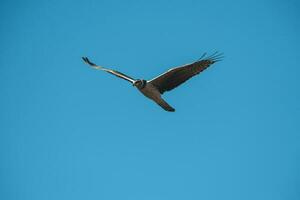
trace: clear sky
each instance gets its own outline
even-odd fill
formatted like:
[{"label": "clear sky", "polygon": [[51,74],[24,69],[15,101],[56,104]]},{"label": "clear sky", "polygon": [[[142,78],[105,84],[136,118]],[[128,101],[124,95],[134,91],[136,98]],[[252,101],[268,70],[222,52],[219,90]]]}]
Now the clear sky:
[{"label": "clear sky", "polygon": [[[300,51],[299,1],[295,0],[200,0],[168,1],[164,0],[150,1],[108,1],[94,0],[82,1],[60,0],[13,1],[3,0],[0,4],[0,110],[0,200],[73,200],[92,199],[115,200],[199,200],[300,200]],[[176,113],[168,113],[143,96],[127,82],[104,72],[91,69],[81,61],[81,56],[87,56],[97,64],[113,68],[136,78],[150,79],[172,67],[191,62],[197,59],[205,52],[212,53],[217,50],[224,52],[226,58],[180,87],[164,95],[165,99],[176,109]]]}]

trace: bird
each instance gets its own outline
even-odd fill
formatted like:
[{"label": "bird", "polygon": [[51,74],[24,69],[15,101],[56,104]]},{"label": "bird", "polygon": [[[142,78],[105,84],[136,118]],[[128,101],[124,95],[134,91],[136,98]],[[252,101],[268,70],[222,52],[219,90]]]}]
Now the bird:
[{"label": "bird", "polygon": [[92,62],[86,57],[82,57],[83,61],[87,64],[93,68],[98,70],[102,70],[114,75],[129,82],[141,92],[142,94],[155,102],[166,111],[171,112],[175,112],[175,109],[166,102],[162,97],[164,93],[173,89],[177,87],[199,73],[206,69],[213,64],[220,61],[224,58],[223,53],[215,52],[209,56],[205,53],[197,60],[191,63],[169,69],[169,70],[148,81],[143,79],[135,79],[118,71],[111,69],[105,68],[101,66],[97,65]]}]

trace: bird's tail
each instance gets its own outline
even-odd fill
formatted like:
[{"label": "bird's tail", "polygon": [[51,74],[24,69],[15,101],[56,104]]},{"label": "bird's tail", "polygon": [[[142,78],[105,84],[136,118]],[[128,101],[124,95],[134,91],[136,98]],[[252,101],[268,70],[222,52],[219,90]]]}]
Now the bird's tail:
[{"label": "bird's tail", "polygon": [[154,101],[165,110],[171,112],[175,112],[175,109],[172,107],[165,101],[161,98],[157,99],[154,100]]}]

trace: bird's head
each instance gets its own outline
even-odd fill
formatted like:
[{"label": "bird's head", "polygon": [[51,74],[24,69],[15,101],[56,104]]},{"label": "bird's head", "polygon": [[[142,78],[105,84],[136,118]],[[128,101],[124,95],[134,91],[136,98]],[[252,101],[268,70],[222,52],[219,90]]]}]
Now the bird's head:
[{"label": "bird's head", "polygon": [[137,88],[141,89],[146,85],[146,81],[144,80],[137,79],[133,84],[133,86],[137,87]]}]

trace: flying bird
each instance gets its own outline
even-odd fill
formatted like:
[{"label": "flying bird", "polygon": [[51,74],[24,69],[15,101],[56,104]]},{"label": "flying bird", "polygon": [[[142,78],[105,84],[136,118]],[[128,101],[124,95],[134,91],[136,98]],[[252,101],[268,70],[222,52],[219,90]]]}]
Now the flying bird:
[{"label": "flying bird", "polygon": [[206,52],[196,61],[192,63],[186,64],[185,65],[169,69],[168,71],[150,80],[136,79],[133,78],[118,71],[110,69],[105,68],[97,65],[93,63],[86,57],[82,57],[85,63],[89,64],[92,67],[96,69],[105,71],[125,80],[129,82],[134,86],[144,95],[155,102],[165,110],[170,112],[174,112],[176,110],[168,104],[162,97],[163,93],[171,90],[183,83],[192,77],[198,74],[216,62],[220,61],[223,57],[222,53],[216,52],[206,58]]}]

